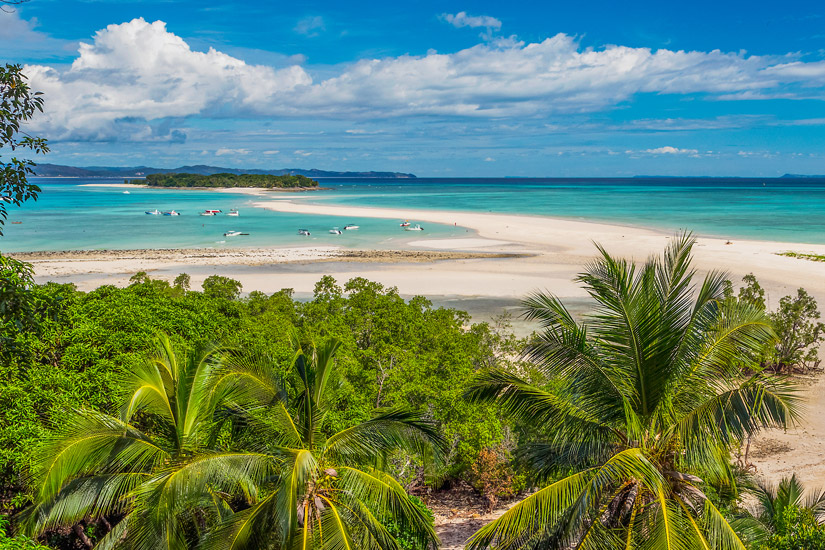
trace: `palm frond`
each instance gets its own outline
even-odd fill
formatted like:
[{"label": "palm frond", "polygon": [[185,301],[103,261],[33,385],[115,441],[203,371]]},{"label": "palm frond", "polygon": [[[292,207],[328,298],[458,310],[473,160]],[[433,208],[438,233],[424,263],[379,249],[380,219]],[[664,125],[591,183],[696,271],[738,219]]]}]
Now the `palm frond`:
[{"label": "palm frond", "polygon": [[375,468],[363,469],[345,467],[340,469],[340,476],[338,487],[341,493],[334,495],[336,499],[354,508],[362,505],[372,513],[394,519],[404,530],[413,536],[420,546],[437,545],[438,539],[428,520],[416,506],[401,485],[391,476]]},{"label": "palm frond", "polygon": [[427,458],[440,458],[446,451],[446,441],[432,422],[422,419],[418,413],[401,408],[381,410],[371,419],[341,431],[328,438],[324,447],[324,455],[337,460],[343,460],[350,463],[359,462],[369,462],[392,451],[401,450]]},{"label": "palm frond", "polygon": [[169,453],[139,431],[116,418],[95,411],[79,410],[70,415],[63,430],[45,440],[35,455],[31,478],[27,481],[40,501],[48,501],[56,495],[65,483],[79,476],[101,473],[134,472],[147,472],[169,458]]}]

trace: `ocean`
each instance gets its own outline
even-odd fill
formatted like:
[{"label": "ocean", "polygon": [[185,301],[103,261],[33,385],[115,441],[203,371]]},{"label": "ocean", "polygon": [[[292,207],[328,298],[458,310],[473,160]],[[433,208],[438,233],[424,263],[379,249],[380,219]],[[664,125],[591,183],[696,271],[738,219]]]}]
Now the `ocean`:
[{"label": "ocean", "polygon": [[[291,198],[331,204],[470,211],[549,216],[616,223],[674,231],[689,229],[700,235],[825,244],[825,179],[805,178],[749,179],[731,178],[538,179],[482,178],[420,178],[407,180],[373,180],[337,179],[321,181],[330,190],[296,195]],[[423,233],[406,233],[399,228],[398,221],[278,213],[250,206],[258,199],[247,195],[195,190],[131,189],[128,195],[120,188],[82,186],[87,183],[122,183],[122,180],[38,178],[34,180],[43,190],[38,201],[26,203],[22,208],[12,208],[0,245],[2,252],[46,250],[288,246],[306,245],[369,248],[395,248],[411,240],[467,236],[464,228],[427,223]],[[207,208],[240,210],[238,219],[226,216],[202,217],[197,213]],[[355,223],[362,229],[332,236],[328,229]],[[144,210],[180,210],[179,217],[148,216]],[[250,236],[224,237],[226,231],[244,231]],[[310,229],[311,237],[297,235],[298,228]]]}]

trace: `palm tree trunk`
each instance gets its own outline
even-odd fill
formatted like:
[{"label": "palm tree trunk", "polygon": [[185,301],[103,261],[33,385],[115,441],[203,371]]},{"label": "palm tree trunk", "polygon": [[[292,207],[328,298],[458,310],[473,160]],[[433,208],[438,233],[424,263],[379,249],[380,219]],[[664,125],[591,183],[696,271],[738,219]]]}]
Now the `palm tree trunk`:
[{"label": "palm tree trunk", "polygon": [[92,548],[93,544],[86,534],[84,528],[83,524],[76,524],[73,528],[74,532],[85,546],[87,548]]}]

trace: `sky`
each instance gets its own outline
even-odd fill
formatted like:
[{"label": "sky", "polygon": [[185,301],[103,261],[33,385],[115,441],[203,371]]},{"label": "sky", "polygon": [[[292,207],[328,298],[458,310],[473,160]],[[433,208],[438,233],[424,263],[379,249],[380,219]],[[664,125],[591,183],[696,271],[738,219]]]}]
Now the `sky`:
[{"label": "sky", "polygon": [[48,138],[53,152],[39,161],[78,166],[177,166],[195,163],[244,168],[315,168],[331,170],[389,170],[436,177],[485,176],[534,176],[538,177],[664,175],[769,177],[786,173],[825,174],[825,2],[658,1],[516,2],[417,1],[413,2],[256,2],[79,0],[32,0],[0,14],[0,62],[22,64],[33,89],[44,92],[46,109],[25,130]]}]

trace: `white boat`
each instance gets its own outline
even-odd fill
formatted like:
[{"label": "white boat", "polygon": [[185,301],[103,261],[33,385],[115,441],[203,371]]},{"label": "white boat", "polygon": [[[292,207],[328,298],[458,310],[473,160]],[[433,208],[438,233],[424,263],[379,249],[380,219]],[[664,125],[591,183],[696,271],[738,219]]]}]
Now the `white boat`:
[{"label": "white boat", "polygon": [[161,213],[159,210],[155,209],[156,210],[146,211],[145,210],[145,214],[150,215],[160,215]]},{"label": "white boat", "polygon": [[172,211],[166,211],[162,212],[162,215],[167,216],[180,216],[180,213],[174,210],[170,210]]},{"label": "white boat", "polygon": [[216,216],[217,214],[222,212],[221,210],[217,210],[209,209],[200,213],[201,216]]},{"label": "white boat", "polygon": [[239,211],[236,209],[232,209],[227,213],[227,216],[239,217]]},{"label": "white boat", "polygon": [[130,192],[128,191],[123,191],[123,194],[130,194]]},{"label": "white boat", "polygon": [[361,228],[357,225],[353,224],[349,224],[344,227],[344,230],[357,230]]},{"label": "white boat", "polygon": [[413,226],[408,226],[404,227],[405,232],[406,231],[423,231],[423,227],[422,227],[418,224],[417,224]]},{"label": "white boat", "polygon": [[223,234],[225,235],[223,236],[227,237],[242,236],[246,236],[250,234],[237,231],[229,231]]},{"label": "white boat", "polygon": [[337,228],[330,229],[329,232],[330,234],[341,235],[343,232],[339,229],[336,227]]},{"label": "white boat", "polygon": [[400,224],[400,228],[401,227],[405,228],[410,226],[410,222],[406,220]]},{"label": "white boat", "polygon": [[311,234],[309,230],[305,229],[299,229],[298,232],[299,235],[306,236],[310,236]]}]

